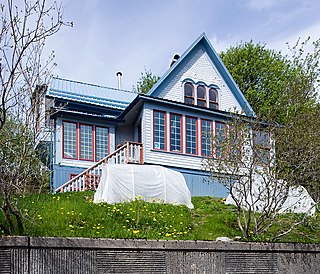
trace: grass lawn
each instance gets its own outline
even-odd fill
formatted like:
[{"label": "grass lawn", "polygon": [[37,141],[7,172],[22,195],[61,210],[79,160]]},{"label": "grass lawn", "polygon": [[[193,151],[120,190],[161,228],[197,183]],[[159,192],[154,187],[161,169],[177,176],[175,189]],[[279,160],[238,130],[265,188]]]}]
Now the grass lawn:
[{"label": "grass lawn", "polygon": [[[73,193],[30,195],[20,199],[23,206],[23,213],[26,220],[26,226],[25,235],[32,236],[88,237],[119,238],[164,239],[195,240],[214,240],[218,237],[225,236],[232,238],[241,235],[237,225],[236,207],[229,205],[225,205],[222,199],[210,197],[193,197],[194,210],[190,210],[184,206],[171,205],[159,203],[150,203],[138,200],[132,202],[112,205],[104,203],[98,204],[93,203],[93,192],[75,192]],[[309,242],[320,243],[320,222],[318,216],[308,219],[304,225],[281,240],[288,242]],[[269,240],[273,235],[286,226],[289,217],[282,216],[270,233],[250,240],[263,241]],[[0,215],[0,220],[4,217]]]}]

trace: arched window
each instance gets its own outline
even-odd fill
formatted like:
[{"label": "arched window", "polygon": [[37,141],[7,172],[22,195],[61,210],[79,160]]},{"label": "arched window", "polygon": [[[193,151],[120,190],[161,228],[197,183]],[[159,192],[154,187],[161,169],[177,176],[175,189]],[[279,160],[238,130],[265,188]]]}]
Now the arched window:
[{"label": "arched window", "polygon": [[209,108],[212,109],[218,109],[218,92],[216,88],[210,88],[209,91]]},{"label": "arched window", "polygon": [[200,106],[204,106],[204,108],[207,104],[206,103],[206,90],[204,86],[200,85],[197,88],[197,105]]},{"label": "arched window", "polygon": [[188,82],[186,84],[185,82],[184,89],[184,102],[188,104],[192,104],[193,106],[194,102],[194,89],[192,84]]}]

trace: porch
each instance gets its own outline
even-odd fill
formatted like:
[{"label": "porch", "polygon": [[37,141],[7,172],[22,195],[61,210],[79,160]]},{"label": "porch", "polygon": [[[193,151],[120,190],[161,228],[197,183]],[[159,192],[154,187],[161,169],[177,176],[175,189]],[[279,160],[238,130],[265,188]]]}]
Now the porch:
[{"label": "porch", "polygon": [[90,167],[74,177],[59,187],[54,190],[55,193],[60,192],[81,191],[92,190],[96,190],[99,184],[100,179],[102,174],[102,167],[106,164],[144,164],[143,153],[143,144],[134,142],[126,142],[125,144]]}]

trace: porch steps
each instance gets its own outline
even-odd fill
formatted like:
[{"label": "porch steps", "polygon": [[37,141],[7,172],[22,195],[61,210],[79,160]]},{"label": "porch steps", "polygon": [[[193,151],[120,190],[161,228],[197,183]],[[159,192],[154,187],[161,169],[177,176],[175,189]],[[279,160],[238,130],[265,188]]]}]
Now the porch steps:
[{"label": "porch steps", "polygon": [[59,192],[82,191],[89,190],[96,190],[99,184],[102,173],[102,168],[106,163],[115,164],[143,164],[143,144],[134,142],[126,142],[125,144],[93,165],[53,191],[56,193]]}]

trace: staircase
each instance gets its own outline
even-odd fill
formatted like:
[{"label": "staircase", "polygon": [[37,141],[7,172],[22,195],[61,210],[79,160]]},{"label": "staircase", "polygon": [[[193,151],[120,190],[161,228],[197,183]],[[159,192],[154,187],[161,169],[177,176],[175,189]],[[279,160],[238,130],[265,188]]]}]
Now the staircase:
[{"label": "staircase", "polygon": [[143,164],[143,145],[140,143],[128,142],[89,168],[67,182],[53,191],[58,192],[83,191],[90,190],[96,190],[99,184],[102,173],[102,167],[106,164]]}]

